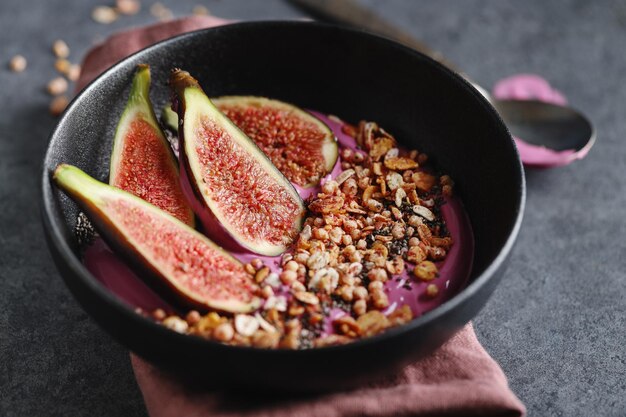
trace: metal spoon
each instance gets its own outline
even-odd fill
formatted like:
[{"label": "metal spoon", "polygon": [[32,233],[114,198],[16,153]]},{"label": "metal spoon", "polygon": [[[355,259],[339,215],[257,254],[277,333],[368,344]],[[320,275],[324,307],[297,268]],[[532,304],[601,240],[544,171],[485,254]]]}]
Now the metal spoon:
[{"label": "metal spoon", "polygon": [[[526,166],[543,167],[552,167],[565,165],[586,156],[595,141],[595,130],[589,119],[576,110],[566,106],[547,103],[535,100],[505,100],[495,99],[482,87],[470,80],[473,85],[487,98],[500,115],[516,140],[521,159]],[[441,54],[432,50],[408,33],[380,17],[374,12],[351,0],[288,0],[296,5],[323,19],[365,29],[393,39],[427,55],[454,70],[469,80],[463,72],[456,70],[456,66],[445,60]]]}]

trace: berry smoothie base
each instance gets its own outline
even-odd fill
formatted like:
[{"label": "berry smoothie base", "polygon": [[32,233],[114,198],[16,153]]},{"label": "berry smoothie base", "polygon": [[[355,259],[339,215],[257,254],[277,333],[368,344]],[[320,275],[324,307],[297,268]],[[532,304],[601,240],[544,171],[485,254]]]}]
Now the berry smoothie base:
[{"label": "berry smoothie base", "polygon": [[[426,155],[399,148],[392,136],[374,124],[363,122],[357,127],[316,112],[310,112],[329,126],[337,137],[340,155],[332,171],[315,187],[305,188],[293,184],[310,209],[304,228],[292,248],[282,255],[267,257],[244,251],[230,253],[242,262],[259,283],[265,303],[256,313],[233,315],[216,312],[197,312],[169,302],[147,285],[98,237],[84,251],[84,265],[107,288],[139,313],[150,317],[175,331],[232,344],[271,348],[299,349],[348,343],[405,323],[434,309],[456,295],[466,284],[472,268],[474,241],[469,219],[460,200],[452,191],[452,180],[446,175],[437,174],[427,161]],[[361,199],[341,222],[333,212],[324,208],[331,200],[353,193]],[[387,178],[386,184],[374,185],[375,174],[371,175],[372,185],[363,189],[357,174],[348,175],[363,163],[368,163],[372,171],[383,170],[378,178]],[[319,266],[312,260],[316,241],[324,243],[326,253],[341,253],[333,266],[323,255]],[[181,179],[185,193],[192,193],[183,169]],[[382,156],[377,147],[390,142],[395,144]],[[362,143],[365,134],[372,143]],[[365,201],[364,196],[369,193],[374,197]],[[411,163],[420,167],[404,169]]]}]

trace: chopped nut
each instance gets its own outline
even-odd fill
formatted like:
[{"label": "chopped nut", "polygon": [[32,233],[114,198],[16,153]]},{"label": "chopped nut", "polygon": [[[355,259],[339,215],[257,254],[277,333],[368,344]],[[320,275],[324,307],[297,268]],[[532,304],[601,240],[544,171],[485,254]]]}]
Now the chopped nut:
[{"label": "chopped nut", "polygon": [[166,312],[163,309],[159,308],[155,310],[154,310],[152,314],[152,315],[154,319],[159,321],[163,321],[167,316]]},{"label": "chopped nut", "polygon": [[174,331],[178,333],[185,333],[188,328],[188,323],[184,320],[176,316],[170,316],[163,320],[163,325]]},{"label": "chopped nut", "polygon": [[325,292],[330,294],[334,291],[338,284],[339,278],[339,273],[333,268],[323,268],[316,271],[313,276],[309,281],[308,288]]},{"label": "chopped nut", "polygon": [[339,335],[333,334],[328,336],[320,338],[315,339],[313,343],[315,347],[323,347],[340,345],[345,344],[351,341],[350,337]]},{"label": "chopped nut", "polygon": [[390,323],[386,316],[380,312],[375,310],[373,310],[358,317],[357,322],[361,329],[363,336],[372,336],[381,332],[388,328],[390,325]]},{"label": "chopped nut", "polygon": [[386,268],[389,273],[393,275],[398,275],[405,271],[404,270],[405,268],[404,261],[400,256],[396,256],[393,260],[389,261],[386,262]]},{"label": "chopped nut", "polygon": [[55,116],[59,116],[65,109],[69,103],[69,99],[65,96],[56,96],[52,101],[49,108],[51,115]]},{"label": "chopped nut", "polygon": [[321,269],[327,265],[329,261],[329,252],[316,252],[309,257],[306,262],[308,267],[313,270]]},{"label": "chopped nut", "polygon": [[405,228],[403,224],[401,223],[395,223],[392,228],[391,232],[394,239],[399,240],[405,237]]},{"label": "chopped nut", "polygon": [[428,257],[431,259],[435,261],[439,261],[444,259],[445,258],[447,254],[446,250],[440,247],[428,247]]},{"label": "chopped nut", "polygon": [[381,268],[374,268],[368,272],[367,277],[372,281],[379,281],[384,282],[388,280],[387,272],[385,269]]},{"label": "chopped nut", "polygon": [[279,345],[281,348],[288,349],[298,349],[300,345],[299,333],[289,333],[281,340]]},{"label": "chopped nut", "polygon": [[299,292],[296,292],[294,295],[295,298],[300,301],[306,304],[312,305],[316,305],[319,304],[319,298],[314,294],[309,292],[303,291]]},{"label": "chopped nut", "polygon": [[342,190],[345,195],[353,197],[358,193],[358,185],[355,179],[353,178],[349,178],[349,179],[345,181],[342,185]]},{"label": "chopped nut", "polygon": [[198,311],[194,310],[190,310],[187,314],[185,318],[186,322],[191,326],[196,324],[200,321],[201,317]]},{"label": "chopped nut", "polygon": [[[354,288],[353,293],[352,292],[354,299],[359,300],[366,300],[369,294],[368,291],[365,287],[361,286]],[[382,289],[382,282],[378,281],[374,281],[376,282],[380,282]]]},{"label": "chopped nut", "polygon": [[16,72],[22,72],[26,69],[27,65],[27,61],[26,58],[21,55],[14,55],[9,62],[9,67],[11,71]]},{"label": "chopped nut", "polygon": [[425,192],[429,192],[436,182],[436,178],[432,175],[428,174],[424,172],[415,172],[412,176],[412,182],[416,185],[418,189]]},{"label": "chopped nut", "polygon": [[297,272],[292,270],[284,270],[284,271],[280,273],[280,279],[285,285],[289,285],[296,281],[298,276]]},{"label": "chopped nut", "polygon": [[273,288],[278,288],[281,284],[281,282],[278,274],[274,272],[271,272],[265,280],[264,282],[267,286],[271,286]]},{"label": "chopped nut", "polygon": [[401,307],[397,309],[390,314],[389,314],[388,318],[392,326],[396,326],[408,323],[410,321],[413,319],[413,314],[409,306],[405,304]]},{"label": "chopped nut", "polygon": [[269,267],[265,266],[258,270],[255,275],[255,279],[257,283],[261,283],[269,276],[270,272],[271,272]]},{"label": "chopped nut", "polygon": [[370,199],[365,202],[365,206],[371,211],[375,212],[379,212],[382,211],[383,207],[382,203],[378,201],[373,199]]},{"label": "chopped nut", "polygon": [[389,253],[388,249],[386,245],[378,241],[372,245],[372,249],[373,253],[375,253],[379,255],[386,260],[386,259],[389,255]]},{"label": "chopped nut", "polygon": [[249,274],[254,275],[256,274],[256,270],[252,264],[250,263],[248,263],[244,265],[244,268]]},{"label": "chopped nut", "polygon": [[54,96],[62,94],[66,92],[68,88],[68,84],[64,77],[57,77],[50,81],[47,86],[47,91],[48,89],[49,94],[54,95]]},{"label": "chopped nut", "polygon": [[426,220],[431,221],[435,220],[435,217],[433,213],[427,208],[423,206],[418,205],[414,205],[412,208],[414,213],[425,218]]},{"label": "chopped nut", "polygon": [[344,198],[340,196],[334,196],[315,200],[309,204],[309,209],[313,212],[326,214],[336,212],[340,210],[343,206],[344,202]]},{"label": "chopped nut", "polygon": [[394,191],[400,188],[403,184],[403,180],[402,175],[396,172],[389,172],[386,177],[386,179],[387,185],[390,190]]},{"label": "chopped nut", "polygon": [[237,314],[234,319],[235,327],[236,331],[240,334],[244,336],[250,336],[254,334],[258,329],[260,324],[256,318],[252,316],[244,314]]},{"label": "chopped nut", "polygon": [[268,285],[265,285],[261,290],[261,296],[262,294],[263,298],[268,299],[275,294],[274,293],[272,286]]},{"label": "chopped nut", "polygon": [[337,295],[339,295],[343,300],[347,302],[351,302],[354,298],[354,287],[353,287],[349,285],[344,285],[340,287],[339,287],[337,291]]},{"label": "chopped nut", "polygon": [[448,249],[452,246],[453,242],[452,238],[450,237],[433,237],[429,240],[431,245],[443,248],[447,250]]},{"label": "chopped nut", "polygon": [[271,310],[273,309],[277,311],[282,312],[287,311],[287,300],[285,296],[270,296],[265,302],[263,308],[266,310]]},{"label": "chopped nut", "polygon": [[416,265],[414,271],[414,275],[418,278],[424,281],[430,281],[436,278],[438,273],[438,268],[433,262],[429,261],[423,261]]},{"label": "chopped nut", "polygon": [[268,332],[272,333],[277,332],[276,328],[264,319],[262,315],[259,312],[255,312],[255,317],[259,323],[260,327],[267,332]]},{"label": "chopped nut", "polygon": [[383,156],[387,154],[387,152],[395,146],[395,142],[392,138],[388,137],[380,137],[373,142],[372,147],[370,151],[370,155],[373,160],[379,160]]},{"label": "chopped nut", "polygon": [[[410,245],[410,247],[406,255],[408,261],[417,264],[425,260],[426,260],[427,256],[426,252],[416,244],[417,245]],[[411,238],[414,239],[419,243],[419,240],[415,238]]]},{"label": "chopped nut", "polygon": [[393,170],[400,171],[404,170],[417,168],[419,166],[417,162],[409,158],[403,157],[393,157],[389,158],[385,158],[384,163],[385,167]]},{"label": "chopped nut", "polygon": [[353,338],[359,336],[361,331],[360,327],[356,320],[352,317],[348,315],[339,318],[333,321],[333,324],[338,331],[340,333]]},{"label": "chopped nut", "polygon": [[110,7],[106,6],[96,6],[92,11],[91,17],[95,21],[102,24],[109,24],[114,22],[118,17],[116,10]]},{"label": "chopped nut", "polygon": [[260,330],[255,333],[252,338],[252,344],[254,347],[268,349],[277,347],[279,343],[280,339],[280,334],[276,332],[271,332]]},{"label": "chopped nut", "polygon": [[365,300],[366,299],[360,299],[356,301],[355,301],[353,305],[353,309],[354,313],[358,316],[365,314],[367,310],[367,304]]},{"label": "chopped nut", "polygon": [[58,58],[66,58],[70,55],[70,50],[67,44],[62,40],[57,40],[53,43],[52,48],[54,55]]},{"label": "chopped nut", "polygon": [[401,207],[405,198],[407,197],[407,195],[403,188],[398,188],[395,193],[394,202],[397,207]]},{"label": "chopped nut", "polygon": [[344,182],[351,177],[355,175],[355,173],[354,169],[347,169],[337,176],[336,181],[337,184],[340,185]]},{"label": "chopped nut", "polygon": [[370,293],[370,294],[372,301],[373,306],[378,309],[383,309],[389,306],[389,302],[387,294],[382,290],[375,290]]},{"label": "chopped nut", "polygon": [[233,326],[229,323],[222,323],[216,327],[213,333],[213,337],[217,340],[221,342],[228,342],[232,340],[234,335],[234,331]]},{"label": "chopped nut", "polygon": [[339,186],[339,185],[337,181],[330,180],[325,182],[322,186],[322,192],[325,194],[332,195],[334,192],[338,190]]},{"label": "chopped nut", "polygon": [[436,284],[428,284],[426,288],[426,295],[431,298],[433,298],[437,296],[439,292],[439,289]]},{"label": "chopped nut", "polygon": [[[369,291],[382,290],[384,287],[384,285],[382,281],[373,281],[369,283],[368,288]],[[367,296],[367,291],[366,294]]]}]

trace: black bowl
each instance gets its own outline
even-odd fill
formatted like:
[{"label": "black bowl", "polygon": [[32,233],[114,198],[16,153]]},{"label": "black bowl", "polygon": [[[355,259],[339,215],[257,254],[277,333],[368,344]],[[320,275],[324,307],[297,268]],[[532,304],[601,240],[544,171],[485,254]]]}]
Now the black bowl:
[{"label": "black bowl", "polygon": [[[294,390],[320,390],[354,386],[394,370],[434,350],[474,317],[488,299],[503,274],[505,263],[520,228],[525,198],[525,186],[522,166],[507,128],[485,98],[459,76],[426,56],[389,40],[358,31],[323,24],[304,22],[246,22],[194,32],[159,43],[131,56],[104,73],[75,99],[52,134],[43,169],[43,220],[50,249],[67,286],[86,311],[116,339],[143,358],[166,367],[207,377],[224,385],[252,385]],[[106,180],[113,132],[127,96],[132,75],[138,63],[150,63],[156,83],[153,89],[154,104],[159,109],[168,99],[166,84],[171,67],[180,67],[193,73],[210,95],[249,94],[272,97],[339,116],[351,122],[365,119],[377,121],[407,146],[426,151],[444,171],[451,174],[471,220],[475,237],[475,257],[469,285],[449,302],[405,325],[369,339],[342,346],[300,351],[268,350],[227,346],[194,337],[180,335],[139,315],[102,286],[83,266],[77,254],[77,242],[73,232],[78,210],[76,205],[50,183],[50,174],[59,163],[72,163],[97,178]]]}]

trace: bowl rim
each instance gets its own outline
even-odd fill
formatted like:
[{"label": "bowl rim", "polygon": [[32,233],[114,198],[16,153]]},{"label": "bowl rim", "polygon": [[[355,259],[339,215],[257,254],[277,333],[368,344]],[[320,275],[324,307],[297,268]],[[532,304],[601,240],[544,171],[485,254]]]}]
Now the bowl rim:
[{"label": "bowl rim", "polygon": [[[88,289],[102,299],[110,308],[118,310],[125,318],[154,332],[177,343],[195,344],[209,348],[267,355],[287,355],[308,356],[323,352],[345,351],[371,345],[409,333],[430,322],[453,311],[479,291],[493,276],[511,252],[520,230],[524,213],[526,200],[526,182],[523,167],[519,154],[509,131],[499,115],[487,99],[464,78],[454,71],[428,56],[393,40],[365,30],[314,21],[280,20],[259,20],[229,23],[223,25],[192,31],[166,39],[142,49],[132,54],[110,67],[87,85],[76,95],[62,115],[49,137],[48,145],[43,162],[41,182],[42,192],[41,216],[46,234],[48,238],[47,243],[55,247],[69,272],[79,278]],[[299,350],[281,349],[263,349],[252,347],[227,345],[207,339],[177,333],[154,321],[135,312],[132,307],[110,291],[90,273],[65,240],[62,228],[54,219],[54,206],[56,202],[51,181],[51,174],[46,167],[53,154],[62,126],[68,123],[72,113],[96,88],[138,56],[156,50],[169,48],[184,40],[220,30],[236,30],[240,27],[262,30],[267,27],[291,27],[307,26],[322,30],[333,30],[372,39],[425,61],[447,75],[449,79],[472,95],[477,102],[501,127],[506,134],[516,157],[514,161],[518,166],[520,181],[519,189],[520,197],[515,220],[506,240],[495,257],[488,265],[472,282],[451,298],[435,308],[403,325],[394,327],[380,334],[370,337],[356,340],[347,344]]]}]

